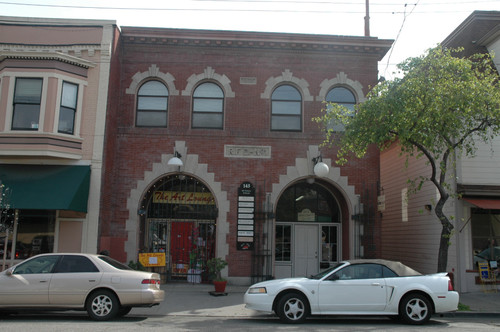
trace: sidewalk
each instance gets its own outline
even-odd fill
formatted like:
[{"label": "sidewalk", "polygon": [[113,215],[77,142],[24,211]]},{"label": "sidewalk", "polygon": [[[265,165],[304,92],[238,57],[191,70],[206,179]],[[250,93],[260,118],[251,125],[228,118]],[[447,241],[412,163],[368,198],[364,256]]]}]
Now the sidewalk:
[{"label": "sidewalk", "polygon": [[[274,317],[274,315],[246,309],[243,303],[243,296],[247,288],[246,286],[234,286],[228,285],[226,290],[227,296],[214,296],[209,294],[213,289],[213,285],[209,284],[168,283],[161,286],[165,291],[165,301],[158,306],[150,308],[134,308],[131,313],[133,314],[156,315],[168,315],[173,316],[192,315],[218,317]],[[460,303],[471,308],[467,311],[458,311],[445,315],[488,315],[495,314],[500,315],[500,291],[496,293],[473,292],[460,294]]]}]

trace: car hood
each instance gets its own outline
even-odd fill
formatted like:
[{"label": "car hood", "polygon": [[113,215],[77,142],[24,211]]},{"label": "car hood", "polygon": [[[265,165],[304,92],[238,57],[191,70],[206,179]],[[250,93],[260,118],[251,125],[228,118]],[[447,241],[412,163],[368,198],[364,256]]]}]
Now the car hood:
[{"label": "car hood", "polygon": [[295,278],[291,278],[277,279],[260,282],[250,286],[250,288],[259,287],[278,287],[282,284],[286,284],[289,285],[295,283],[300,283],[305,281],[310,280],[310,279],[303,277],[297,277]]}]

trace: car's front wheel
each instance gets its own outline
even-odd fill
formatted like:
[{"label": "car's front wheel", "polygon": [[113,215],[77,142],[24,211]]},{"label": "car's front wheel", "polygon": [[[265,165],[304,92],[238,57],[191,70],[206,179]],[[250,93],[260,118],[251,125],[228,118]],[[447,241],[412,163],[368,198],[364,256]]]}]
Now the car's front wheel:
[{"label": "car's front wheel", "polygon": [[429,321],[432,313],[431,305],[428,299],[423,295],[414,293],[416,294],[409,294],[404,297],[400,303],[399,311],[401,319],[406,323],[416,325],[424,324]]},{"label": "car's front wheel", "polygon": [[91,319],[99,321],[103,321],[112,319],[118,314],[120,307],[119,302],[115,294],[110,291],[106,290],[97,290],[91,294],[88,298],[86,302],[86,308],[87,312]]},{"label": "car's front wheel", "polygon": [[279,317],[283,322],[288,323],[302,323],[309,315],[309,309],[307,300],[304,295],[297,293],[288,293],[281,297],[278,302],[276,312]]}]

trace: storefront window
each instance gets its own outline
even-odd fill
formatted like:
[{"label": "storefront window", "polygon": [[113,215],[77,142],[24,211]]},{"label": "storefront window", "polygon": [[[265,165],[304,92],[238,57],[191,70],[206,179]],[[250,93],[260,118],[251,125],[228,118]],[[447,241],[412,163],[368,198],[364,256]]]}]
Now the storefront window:
[{"label": "storefront window", "polygon": [[500,264],[500,211],[494,210],[472,209],[472,239],[474,259],[474,266],[475,268],[478,262],[483,262],[496,261]]},{"label": "storefront window", "polygon": [[[16,243],[15,250],[15,259],[24,259],[42,253],[49,253],[53,252],[54,242],[55,216],[55,211],[51,210],[19,210],[18,214]],[[13,230],[11,226],[7,243],[7,258],[10,259],[13,239]],[[5,248],[5,238],[6,234],[5,232],[0,235],[0,251],[3,259],[3,252]],[[14,217],[14,212],[8,214]]]}]

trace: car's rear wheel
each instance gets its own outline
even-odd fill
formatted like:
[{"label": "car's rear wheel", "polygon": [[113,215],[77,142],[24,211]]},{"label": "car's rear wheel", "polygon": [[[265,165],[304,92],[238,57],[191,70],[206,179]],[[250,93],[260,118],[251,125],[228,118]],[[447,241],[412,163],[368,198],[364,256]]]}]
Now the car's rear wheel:
[{"label": "car's rear wheel", "polygon": [[88,298],[86,302],[86,308],[87,312],[91,319],[99,321],[103,321],[108,320],[114,318],[118,314],[120,307],[119,302],[115,294],[110,291],[106,290],[97,290],[91,294]]},{"label": "car's rear wheel", "polygon": [[416,325],[424,324],[429,321],[432,313],[432,309],[431,305],[429,301],[425,296],[420,294],[415,293],[413,294],[409,294],[404,297],[400,303],[399,311],[401,319],[406,323]]},{"label": "car's rear wheel", "polygon": [[304,295],[297,293],[287,293],[280,298],[278,302],[276,312],[279,317],[283,322],[288,323],[300,323],[304,322],[309,315],[309,308],[307,300]]}]

